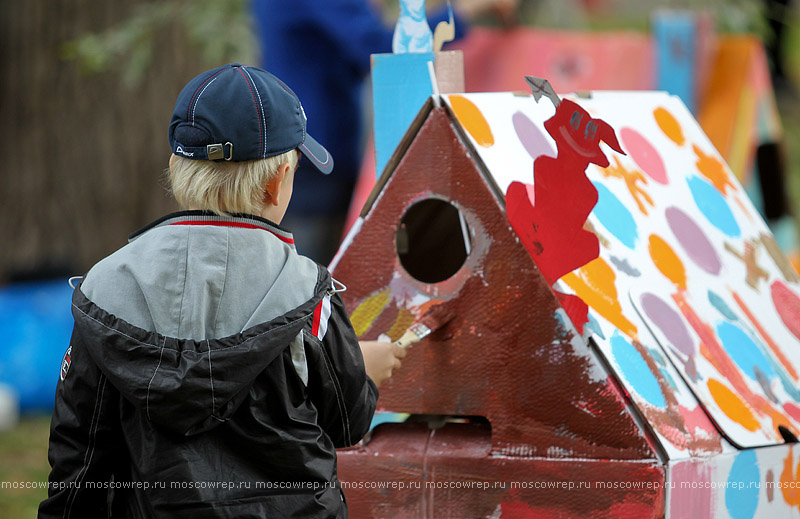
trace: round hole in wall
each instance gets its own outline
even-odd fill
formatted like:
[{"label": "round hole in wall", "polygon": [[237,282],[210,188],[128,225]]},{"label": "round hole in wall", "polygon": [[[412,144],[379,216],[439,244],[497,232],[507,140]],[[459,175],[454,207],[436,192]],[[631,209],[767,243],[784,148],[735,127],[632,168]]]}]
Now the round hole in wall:
[{"label": "round hole in wall", "polygon": [[409,275],[424,283],[435,283],[443,281],[454,275],[463,265],[471,249],[470,232],[463,214],[453,205],[443,200],[431,198],[413,204],[406,212],[402,218],[396,234],[396,245],[400,262]]}]

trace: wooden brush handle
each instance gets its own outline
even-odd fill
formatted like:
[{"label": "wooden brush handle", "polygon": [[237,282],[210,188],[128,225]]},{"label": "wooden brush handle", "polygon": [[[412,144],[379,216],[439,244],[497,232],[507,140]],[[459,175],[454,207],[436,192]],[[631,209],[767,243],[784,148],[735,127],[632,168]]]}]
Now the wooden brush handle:
[{"label": "wooden brush handle", "polygon": [[411,329],[410,329],[405,332],[401,338],[395,341],[395,346],[396,345],[402,348],[406,348],[411,345],[420,341],[421,337]]}]

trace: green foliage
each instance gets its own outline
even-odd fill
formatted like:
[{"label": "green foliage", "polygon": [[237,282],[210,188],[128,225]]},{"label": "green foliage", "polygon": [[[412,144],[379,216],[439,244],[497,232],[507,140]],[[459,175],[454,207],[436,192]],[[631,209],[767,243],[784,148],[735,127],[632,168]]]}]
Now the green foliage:
[{"label": "green foliage", "polygon": [[769,31],[763,0],[712,0],[707,2],[715,17],[718,28],[721,32],[752,33],[764,37]]},{"label": "green foliage", "polygon": [[137,6],[131,16],[119,23],[100,32],[92,32],[65,43],[62,47],[62,58],[69,60],[75,60],[84,72],[92,74],[114,69],[120,72],[125,84],[132,87],[138,84],[152,63],[157,47],[157,37],[167,31],[176,30],[186,37],[191,49],[196,49],[208,65],[213,66],[235,61],[250,63],[255,61],[257,44],[250,14],[248,0],[163,0]]},{"label": "green foliage", "polygon": [[523,24],[545,28],[581,30],[626,30],[647,31],[651,17],[659,9],[692,11],[696,13],[703,12],[710,14],[714,21],[716,29],[721,32],[754,33],[763,37],[769,33],[767,23],[770,13],[766,13],[763,0],[602,0],[596,3],[596,7],[588,10],[583,0],[519,0],[520,17]]}]

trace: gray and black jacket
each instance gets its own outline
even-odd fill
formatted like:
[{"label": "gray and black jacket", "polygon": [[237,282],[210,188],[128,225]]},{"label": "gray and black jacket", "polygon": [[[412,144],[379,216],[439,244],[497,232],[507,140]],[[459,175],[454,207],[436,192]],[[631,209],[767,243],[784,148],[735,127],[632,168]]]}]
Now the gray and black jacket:
[{"label": "gray and black jacket", "polygon": [[357,339],[327,270],[295,252],[291,234],[268,221],[254,216],[222,217],[192,210],[167,216],[132,236],[129,244],[93,267],[73,294],[74,331],[62,365],[50,435],[49,458],[51,466],[49,498],[40,505],[39,518],[162,517],[222,518],[247,517],[346,517],[347,511],[336,477],[336,448],[355,445],[369,429],[377,398],[377,388],[367,376]]}]

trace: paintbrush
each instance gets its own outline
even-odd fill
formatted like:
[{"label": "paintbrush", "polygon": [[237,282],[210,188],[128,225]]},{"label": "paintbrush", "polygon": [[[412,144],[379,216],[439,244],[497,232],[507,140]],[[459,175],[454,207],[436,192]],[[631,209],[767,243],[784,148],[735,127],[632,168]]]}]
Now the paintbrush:
[{"label": "paintbrush", "polygon": [[435,331],[441,328],[447,324],[455,317],[455,313],[448,308],[446,304],[438,304],[428,309],[419,320],[414,323],[394,344],[400,347],[405,348],[420,341]]}]

